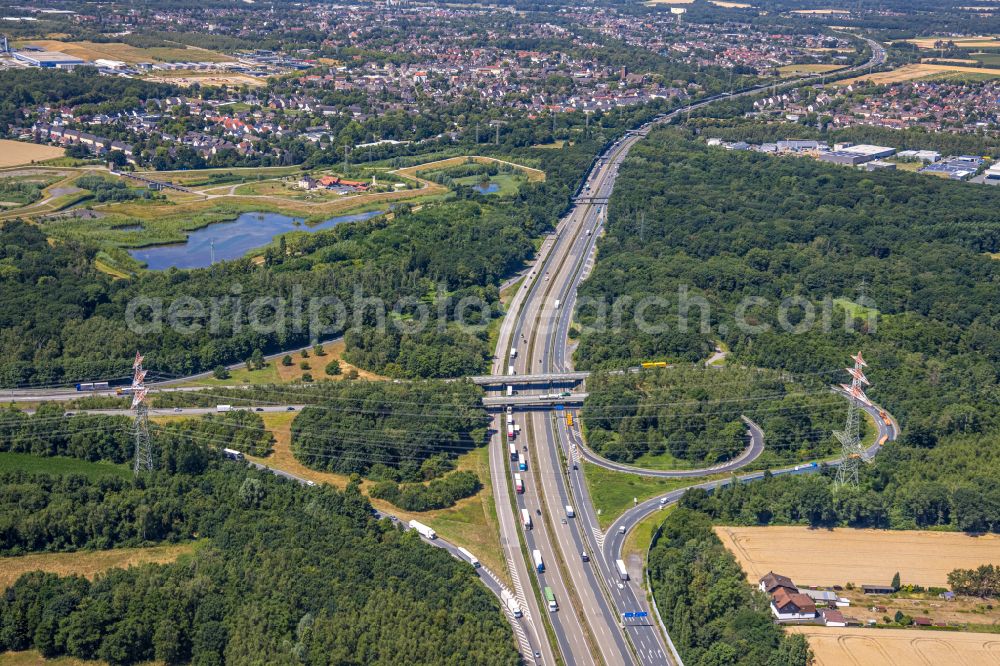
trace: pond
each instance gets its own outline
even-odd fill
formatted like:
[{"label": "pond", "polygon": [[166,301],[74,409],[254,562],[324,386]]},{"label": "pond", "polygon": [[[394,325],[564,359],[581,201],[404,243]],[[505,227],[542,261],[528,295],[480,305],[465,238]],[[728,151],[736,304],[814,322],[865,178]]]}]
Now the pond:
[{"label": "pond", "polygon": [[482,194],[488,194],[497,192],[500,188],[500,184],[493,182],[486,183],[480,183],[473,186],[473,189]]},{"label": "pond", "polygon": [[363,221],[382,214],[385,211],[371,211],[363,213],[335,217],[311,226],[302,224],[303,219],[272,213],[243,213],[234,221],[215,223],[189,233],[186,242],[148,247],[130,251],[130,255],[137,260],[145,263],[150,270],[163,270],[173,267],[184,269],[203,268],[211,265],[214,245],[214,261],[237,259],[254,249],[268,245],[277,235],[292,231],[303,231],[311,233],[331,228],[341,223]]}]

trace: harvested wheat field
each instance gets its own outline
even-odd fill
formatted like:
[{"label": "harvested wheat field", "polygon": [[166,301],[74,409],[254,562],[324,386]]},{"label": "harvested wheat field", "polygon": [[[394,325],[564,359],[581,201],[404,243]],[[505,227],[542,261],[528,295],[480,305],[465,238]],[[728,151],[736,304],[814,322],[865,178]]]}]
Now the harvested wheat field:
[{"label": "harvested wheat field", "polygon": [[876,629],[800,626],[787,628],[787,632],[805,635],[815,656],[815,666],[924,666],[994,666],[1000,664],[1000,635],[986,633],[934,632],[900,629]]},{"label": "harvested wheat field", "polygon": [[126,568],[130,566],[148,563],[166,563],[175,561],[180,555],[192,552],[198,545],[193,542],[186,543],[156,546],[144,548],[122,548],[100,551],[85,551],[69,553],[44,553],[0,558],[0,590],[5,590],[23,574],[32,571],[39,570],[64,575],[74,574],[92,578],[97,574],[110,568]]},{"label": "harvested wheat field", "polygon": [[0,139],[0,167],[7,167],[28,164],[35,161],[40,161],[64,156],[65,152],[63,148],[55,147],[5,139]]},{"label": "harvested wheat field", "polygon": [[985,564],[1000,564],[1000,535],[969,536],[962,533],[915,531],[890,531],[863,529],[818,530],[795,526],[768,527],[715,527],[716,534],[739,561],[751,582],[755,584],[767,572],[772,571],[789,577],[798,585],[842,585],[848,582],[859,584],[888,584],[896,572],[900,572],[903,583],[947,588],[947,574],[957,568],[970,568]]},{"label": "harvested wheat field", "polygon": [[940,79],[970,77],[981,79],[1000,78],[1000,69],[990,68],[967,67],[952,65],[939,65],[924,63],[908,64],[893,70],[868,74],[840,81],[836,84],[842,86],[861,81],[869,81],[876,84],[889,84],[921,79]]},{"label": "harvested wheat field", "polygon": [[1000,45],[1000,39],[994,36],[968,36],[964,37],[941,37],[917,38],[905,40],[914,44],[919,48],[926,49],[933,49],[938,41],[951,42],[959,48],[995,47]]}]

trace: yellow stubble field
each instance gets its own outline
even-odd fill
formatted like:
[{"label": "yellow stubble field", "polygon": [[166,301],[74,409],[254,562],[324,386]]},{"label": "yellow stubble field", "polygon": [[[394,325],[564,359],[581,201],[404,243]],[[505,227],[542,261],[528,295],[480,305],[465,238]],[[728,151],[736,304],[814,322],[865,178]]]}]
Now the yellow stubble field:
[{"label": "yellow stubble field", "polygon": [[1000,635],[987,633],[933,632],[899,629],[878,629],[799,626],[786,628],[788,632],[805,635],[815,656],[814,666],[961,666],[1000,666]]},{"label": "yellow stubble field", "polygon": [[54,158],[61,157],[65,154],[64,148],[23,142],[14,140],[0,139],[0,167],[6,167],[22,165]]},{"label": "yellow stubble field", "polygon": [[888,584],[896,572],[900,572],[902,583],[947,588],[947,574],[957,568],[967,568],[1000,563],[1000,535],[969,536],[963,533],[918,531],[893,531],[841,528],[829,530],[796,526],[740,527],[715,527],[716,534],[739,561],[751,583],[756,584],[761,576],[771,571],[790,577],[797,585],[843,585],[849,582],[857,584]]}]

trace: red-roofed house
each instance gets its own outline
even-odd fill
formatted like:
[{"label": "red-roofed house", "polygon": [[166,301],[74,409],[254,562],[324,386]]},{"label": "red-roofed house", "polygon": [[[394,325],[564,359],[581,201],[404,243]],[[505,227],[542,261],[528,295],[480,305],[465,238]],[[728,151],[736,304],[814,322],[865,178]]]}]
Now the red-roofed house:
[{"label": "red-roofed house", "polygon": [[779,588],[783,588],[792,593],[797,593],[798,589],[794,584],[790,578],[770,572],[762,577],[759,582],[759,586],[762,592],[769,595]]},{"label": "red-roofed house", "polygon": [[791,593],[782,587],[777,589],[772,596],[772,600],[770,605],[772,612],[779,621],[800,620],[807,620],[816,618],[816,609],[812,600],[807,596],[797,592]]}]

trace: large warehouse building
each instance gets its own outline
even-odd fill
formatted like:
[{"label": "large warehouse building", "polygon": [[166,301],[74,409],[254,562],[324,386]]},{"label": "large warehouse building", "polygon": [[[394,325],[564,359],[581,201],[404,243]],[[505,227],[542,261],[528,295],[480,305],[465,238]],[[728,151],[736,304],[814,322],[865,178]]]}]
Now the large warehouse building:
[{"label": "large warehouse building", "polygon": [[51,68],[66,68],[84,64],[86,61],[80,58],[68,55],[64,53],[52,51],[18,51],[13,53],[15,59],[36,67]]}]

